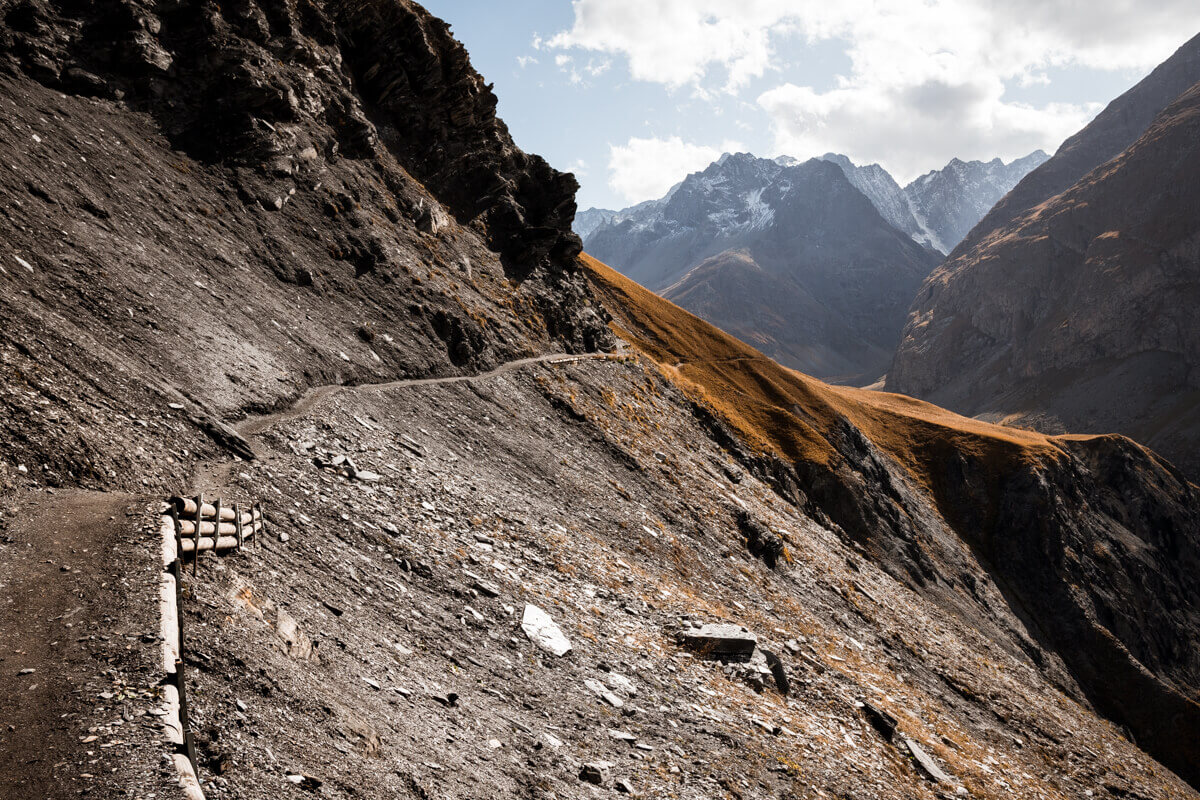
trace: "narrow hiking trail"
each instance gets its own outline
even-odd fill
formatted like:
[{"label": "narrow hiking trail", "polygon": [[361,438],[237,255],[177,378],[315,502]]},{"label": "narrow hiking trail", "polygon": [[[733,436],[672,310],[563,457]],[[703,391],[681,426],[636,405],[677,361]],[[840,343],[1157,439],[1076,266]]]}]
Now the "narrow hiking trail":
[{"label": "narrow hiking trail", "polygon": [[[157,725],[138,724],[158,719],[145,714],[154,699],[145,691],[157,683],[150,642],[157,640],[157,571],[152,542],[139,540],[138,519],[149,499],[137,495],[61,489],[28,493],[20,502],[20,517],[11,517],[0,533],[0,798],[52,798],[99,792],[128,780],[129,769],[146,771],[156,765],[162,749]],[[474,375],[404,379],[372,384],[315,386],[284,410],[245,419],[233,428],[248,441],[259,458],[270,457],[255,437],[273,426],[303,416],[342,394],[371,393],[484,381],[539,364],[563,364],[620,358],[627,354],[623,348],[612,353],[555,353],[514,360]],[[193,491],[217,492],[224,489],[237,459],[200,462],[192,476]],[[138,676],[126,683],[143,691],[131,700],[119,686],[127,679],[119,676]],[[140,701],[145,707],[140,712],[129,710]],[[98,727],[96,714],[107,715]]]},{"label": "narrow hiking trail", "polygon": [[[266,414],[248,417],[232,426],[238,434],[246,439],[257,458],[264,458],[265,454],[254,438],[277,424],[301,417],[337,396],[349,393],[378,393],[401,389],[467,383],[491,379],[527,367],[540,364],[565,364],[591,360],[612,360],[629,355],[622,345],[612,353],[605,352],[580,354],[556,353],[524,358],[506,362],[489,371],[468,375],[405,379],[369,384],[330,384],[309,389],[287,408]],[[227,485],[230,473],[237,462],[232,460],[199,463],[194,470],[189,493],[218,491]]]},{"label": "narrow hiking trail", "polygon": [[[29,493],[21,499],[21,516],[6,528],[0,548],[0,798],[57,798],[121,787],[131,768],[140,772],[159,761],[161,746],[140,754],[130,749],[161,737],[144,727],[135,707],[139,697],[147,711],[158,675],[151,675],[151,647],[142,642],[157,637],[156,571],[151,558],[142,559],[136,532],[143,499],[128,494],[59,490],[53,493]],[[122,683],[144,690],[128,703],[116,687]],[[111,737],[97,727],[115,724],[118,733]]]}]

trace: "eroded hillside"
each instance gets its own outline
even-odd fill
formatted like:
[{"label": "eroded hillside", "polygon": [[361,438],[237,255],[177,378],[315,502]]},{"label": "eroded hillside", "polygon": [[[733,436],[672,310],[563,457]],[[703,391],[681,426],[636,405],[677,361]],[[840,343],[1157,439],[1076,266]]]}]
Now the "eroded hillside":
[{"label": "eroded hillside", "polygon": [[[784,368],[575,251],[572,180],[516,149],[494,114],[495,99],[442,24],[408,1],[58,4],[4,4],[0,195],[0,398],[0,577],[6,584],[0,708],[22,724],[0,729],[0,791],[15,797],[179,797],[159,733],[162,676],[156,673],[154,509],[174,492],[266,503],[270,534],[233,556],[204,556],[183,578],[184,664],[200,781],[207,797],[588,797],[621,790],[648,797],[1196,797],[1188,769],[1196,763],[1197,491],[1151,454],[1123,439],[1050,438],[976,423],[901,397],[830,387]],[[721,663],[685,647],[680,635],[705,622],[744,625],[761,654],[751,663]],[[528,604],[545,610],[573,647],[560,657],[541,649],[521,625]],[[936,783],[912,755],[910,739],[942,778]],[[779,659],[786,681],[771,672],[762,650]]]}]

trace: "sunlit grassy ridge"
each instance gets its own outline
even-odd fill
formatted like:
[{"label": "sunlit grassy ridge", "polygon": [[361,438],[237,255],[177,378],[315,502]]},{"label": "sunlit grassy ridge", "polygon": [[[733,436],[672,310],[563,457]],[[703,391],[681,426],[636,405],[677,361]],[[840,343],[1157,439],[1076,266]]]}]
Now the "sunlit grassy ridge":
[{"label": "sunlit grassy ridge", "polygon": [[1069,437],[1051,437],[1034,432],[976,421],[906,396],[830,385],[783,367],[747,345],[645,289],[585,254],[582,258],[592,277],[594,286],[614,318],[613,325],[632,345],[656,362],[696,399],[702,401],[739,433],[751,447],[793,463],[802,461],[835,468],[842,459],[831,440],[844,420],[859,430],[868,440],[902,466],[924,490],[939,498],[946,488],[947,464],[966,460],[984,479],[988,496],[1008,474],[1066,457],[1061,445]]}]

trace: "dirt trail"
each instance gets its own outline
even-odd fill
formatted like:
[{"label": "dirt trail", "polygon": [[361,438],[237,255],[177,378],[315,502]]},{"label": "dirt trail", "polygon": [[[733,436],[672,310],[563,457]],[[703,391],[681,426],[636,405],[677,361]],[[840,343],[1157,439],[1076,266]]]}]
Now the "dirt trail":
[{"label": "dirt trail", "polygon": [[46,798],[74,796],[95,786],[91,776],[107,770],[84,752],[97,745],[81,745],[92,703],[78,694],[83,685],[100,681],[102,671],[111,665],[103,648],[88,637],[120,638],[107,619],[126,619],[121,574],[127,567],[130,520],[125,513],[137,505],[135,496],[77,491],[63,491],[25,497],[19,522],[6,532],[0,551],[0,798]]},{"label": "dirt trail", "polygon": [[585,360],[616,358],[621,353],[591,353],[579,355],[564,353],[555,353],[546,355],[530,357],[507,362],[489,371],[475,374],[432,378],[403,379],[381,383],[353,385],[327,385],[310,389],[287,409],[266,415],[251,417],[234,426],[238,433],[247,437],[255,435],[280,422],[300,417],[318,406],[328,398],[344,392],[378,392],[404,388],[450,384],[489,379],[531,365],[545,363],[568,363]]},{"label": "dirt trail", "polygon": [[[444,377],[404,379],[380,383],[351,385],[333,384],[311,388],[286,409],[263,415],[249,417],[233,426],[234,430],[246,439],[259,458],[265,457],[254,437],[275,425],[305,415],[331,398],[343,393],[364,392],[381,392],[398,389],[426,386],[443,385],[490,379],[530,365],[569,363],[587,360],[602,360],[622,357],[625,353],[623,347],[611,353],[590,353],[582,354],[556,353],[514,360],[482,373]],[[217,463],[210,462],[198,464],[194,473],[189,493],[215,491],[225,487],[235,462],[224,461]]]}]

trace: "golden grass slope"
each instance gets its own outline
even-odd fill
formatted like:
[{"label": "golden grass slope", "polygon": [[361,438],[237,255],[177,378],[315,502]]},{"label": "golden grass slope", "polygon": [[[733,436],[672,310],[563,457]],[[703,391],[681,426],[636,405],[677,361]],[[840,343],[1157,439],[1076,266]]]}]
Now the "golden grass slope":
[{"label": "golden grass slope", "polygon": [[599,296],[614,317],[613,326],[636,348],[657,362],[695,398],[707,404],[753,448],[791,462],[806,461],[833,467],[840,457],[829,441],[834,427],[844,419],[861,431],[867,439],[902,465],[921,487],[938,498],[947,460],[967,456],[985,465],[993,483],[1014,469],[1066,457],[1061,444],[1079,437],[1058,437],[977,421],[902,395],[830,385],[779,365],[745,344],[647,290],[586,254],[581,257]]}]

